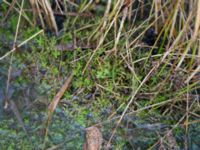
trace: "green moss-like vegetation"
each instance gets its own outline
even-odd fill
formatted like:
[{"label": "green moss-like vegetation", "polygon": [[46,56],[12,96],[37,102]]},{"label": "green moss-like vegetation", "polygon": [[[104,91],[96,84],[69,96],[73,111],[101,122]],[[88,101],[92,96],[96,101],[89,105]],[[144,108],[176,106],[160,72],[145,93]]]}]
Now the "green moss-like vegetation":
[{"label": "green moss-like vegetation", "polygon": [[[118,12],[115,6],[122,7],[113,0],[107,16],[103,16],[106,9],[107,2],[102,0],[90,4],[85,0],[72,6],[67,2],[68,6],[61,5],[73,14],[64,17],[63,21],[59,22],[60,16],[55,16],[57,26],[64,25],[57,36],[45,21],[45,31],[19,47],[19,44],[41,30],[42,24],[38,17],[35,21],[33,11],[25,11],[31,7],[29,3],[25,2],[24,9],[21,20],[14,52],[1,59],[7,53],[13,48],[13,41],[16,32],[19,14],[16,10],[20,8],[20,1],[16,3],[10,12],[6,11],[11,7],[5,2],[0,2],[0,20],[4,20],[0,26],[0,126],[0,149],[10,150],[19,149],[25,150],[34,149],[38,150],[51,148],[67,150],[74,149],[81,149],[85,140],[84,136],[85,128],[98,124],[104,137],[103,147],[107,144],[122,114],[127,110],[118,126],[116,132],[111,142],[111,149],[158,149],[163,147],[170,150],[172,145],[179,149],[184,149],[186,144],[190,150],[200,148],[198,141],[199,125],[198,119],[199,115],[199,70],[195,74],[187,84],[185,82],[198,66],[197,57],[198,42],[194,41],[191,46],[181,65],[177,67],[192,36],[189,31],[182,35],[184,40],[178,38],[177,32],[182,32],[184,19],[179,16],[180,21],[174,22],[177,31],[171,35],[171,29],[175,28],[169,21],[173,14],[163,17],[161,29],[155,33],[156,22],[151,26],[155,15],[154,6],[148,2],[144,5],[139,2],[134,2],[132,6],[132,16],[127,16],[121,29],[120,26],[123,21],[124,9]],[[65,81],[71,73],[74,75],[69,87],[64,93],[57,106],[47,127],[48,107],[56,94],[61,88]],[[6,100],[13,101],[17,110],[9,104],[7,109],[4,108]],[[163,57],[171,46],[172,50],[163,61]],[[187,18],[188,10],[182,8],[177,11],[183,11]],[[162,9],[172,9],[169,3]],[[142,11],[148,12],[149,16],[142,16]],[[196,22],[191,22],[191,31]],[[136,7],[139,12],[135,14]],[[10,14],[4,19],[6,13]],[[170,145],[170,140],[175,143]],[[177,43],[172,44],[176,39]],[[187,135],[187,143],[185,143]],[[53,1],[50,1],[53,6]]]}]

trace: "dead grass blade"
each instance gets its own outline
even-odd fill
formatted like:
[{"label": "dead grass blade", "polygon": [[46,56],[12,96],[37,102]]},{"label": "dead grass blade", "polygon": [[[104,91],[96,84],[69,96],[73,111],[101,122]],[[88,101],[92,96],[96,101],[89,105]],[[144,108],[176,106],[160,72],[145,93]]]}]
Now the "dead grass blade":
[{"label": "dead grass blade", "polygon": [[50,5],[48,0],[44,0],[44,4],[43,2],[44,6],[44,8],[48,9],[47,10],[47,14],[45,14],[47,19],[49,20],[49,24],[51,28],[52,26],[52,28],[55,32],[57,36],[58,34],[58,30],[57,26],[53,12],[52,7],[51,9],[51,5]]},{"label": "dead grass blade", "polygon": [[44,138],[43,149],[45,148],[46,140],[48,133],[48,128],[51,121],[52,116],[54,111],[58,104],[65,91],[66,91],[70,84],[73,78],[73,73],[71,73],[69,77],[68,77],[63,85],[56,95],[54,97],[52,101],[49,105],[48,110],[48,117],[46,121],[45,135]]},{"label": "dead grass blade", "polygon": [[178,69],[180,67],[184,60],[186,55],[190,49],[193,45],[193,44],[197,44],[196,42],[199,34],[200,22],[200,18],[199,20],[200,16],[200,1],[197,1],[197,4],[196,17],[194,31],[192,36],[188,44],[186,49],[183,54],[177,66],[176,65],[176,69]]},{"label": "dead grass blade", "polygon": [[126,113],[132,103],[135,98],[136,95],[144,84],[148,79],[151,75],[153,71],[155,71],[159,65],[160,64],[158,64],[154,66],[145,77],[141,83],[135,91],[134,90],[130,100],[129,101],[122,114],[119,119],[115,128],[108,142],[107,147],[108,148],[109,148],[112,140],[116,132],[118,127]]},{"label": "dead grass blade", "polygon": [[54,97],[48,108],[48,111],[51,115],[53,113],[60,100],[60,99],[63,95],[66,90],[69,86],[71,82],[73,77],[73,72],[67,79],[64,84],[59,91]]},{"label": "dead grass blade", "polygon": [[[23,122],[22,118],[18,109],[14,101],[13,100],[9,100],[7,94],[8,96],[8,92],[10,84],[10,78],[12,70],[12,67],[13,55],[11,55],[10,63],[8,71],[7,83],[6,92],[6,99],[4,108],[6,109],[8,105],[8,102],[14,114],[17,119],[18,122],[23,129],[26,134],[28,135],[28,133]],[[15,44],[17,40],[19,29],[20,24],[21,20],[22,12],[24,4],[24,0],[22,0],[20,8],[19,16],[17,24],[16,29],[14,40],[13,48],[15,48]],[[10,6],[8,13],[10,12],[10,8],[11,8]],[[13,3],[12,8],[14,5]]]},{"label": "dead grass blade", "polygon": [[[39,16],[41,24],[44,30],[46,27],[44,22],[46,22],[50,29],[51,30],[55,32],[57,36],[58,34],[58,28],[55,20],[54,13],[52,9],[49,1],[47,0],[40,1],[38,0],[29,0],[31,6],[33,11],[34,21],[35,24],[37,18],[35,17]],[[44,17],[44,18],[42,17],[43,15]]]},{"label": "dead grass blade", "polygon": [[[12,70],[13,52],[10,59],[10,62],[8,72],[7,80],[6,93],[6,99],[4,107],[6,110],[8,105],[9,100],[8,97],[8,93],[10,85],[10,78]],[[17,46],[15,45],[17,40],[19,30],[19,26],[21,21],[22,12],[24,4],[24,0],[21,2],[20,10],[19,15],[19,16],[17,24],[16,29],[14,40],[13,48],[14,48]]]},{"label": "dead grass blade", "polygon": [[19,111],[14,101],[11,100],[10,103],[11,108],[15,116],[16,117],[19,124],[27,135],[28,135],[28,133],[25,127],[23,120]]},{"label": "dead grass blade", "polygon": [[196,17],[195,26],[194,33],[193,37],[196,39],[199,34],[200,22],[200,18],[199,20],[200,16],[200,1],[198,0],[197,3],[197,10]]},{"label": "dead grass blade", "polygon": [[117,46],[119,42],[122,30],[124,26],[125,20],[128,14],[128,7],[125,7],[123,11],[123,15],[122,20],[120,24],[120,27],[118,31],[117,36],[115,40],[115,42],[114,49],[116,55],[117,52]]},{"label": "dead grass blade", "polygon": [[2,19],[2,23],[5,22],[9,14],[13,8],[16,2],[16,0],[13,0],[11,3],[11,4],[8,10],[5,15],[3,21]]},{"label": "dead grass blade", "polygon": [[200,65],[199,65],[188,78],[185,82],[185,83],[189,83],[190,80],[199,72],[200,72]]},{"label": "dead grass blade", "polygon": [[[27,43],[27,42],[31,40],[38,35],[44,32],[44,30],[40,30],[40,31],[36,33],[27,39],[23,41],[23,42],[16,46],[18,47],[18,48],[22,46]],[[14,48],[1,57],[0,56],[0,61],[7,57],[8,56],[12,53],[16,51],[17,48],[16,47]]]},{"label": "dead grass blade", "polygon": [[[24,11],[23,9],[22,11],[22,15],[24,19],[26,19],[27,22],[32,26],[33,26],[33,23],[32,22],[29,18]],[[3,0],[3,2],[7,5],[11,7],[12,3],[8,2],[7,0]],[[20,13],[20,10],[14,6],[12,7],[13,9],[11,10],[14,10],[19,13]],[[17,4],[17,1],[16,2]]]},{"label": "dead grass blade", "polygon": [[36,0],[29,0],[31,6],[33,11],[33,23],[35,26],[36,22],[37,11],[36,4]]}]

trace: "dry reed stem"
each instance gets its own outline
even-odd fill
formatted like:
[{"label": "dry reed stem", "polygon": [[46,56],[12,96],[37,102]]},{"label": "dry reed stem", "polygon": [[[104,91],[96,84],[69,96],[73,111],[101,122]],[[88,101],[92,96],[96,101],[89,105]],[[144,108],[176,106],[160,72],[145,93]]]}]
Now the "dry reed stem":
[{"label": "dry reed stem", "polygon": [[[9,66],[7,79],[6,92],[6,99],[4,109],[7,109],[7,106],[10,105],[13,112],[17,119],[17,120],[22,128],[27,135],[28,133],[23,122],[22,118],[16,105],[15,106],[15,102],[13,100],[9,100],[8,97],[9,88],[10,84],[10,80],[12,69],[13,53],[12,53]],[[19,29],[20,24],[21,20],[22,13],[24,4],[24,0],[22,0],[20,8],[20,10],[18,19],[16,29],[14,40],[13,48],[15,48],[16,44],[15,46],[17,40]]]},{"label": "dry reed stem", "polygon": [[57,26],[53,12],[53,11],[50,4],[48,0],[44,0],[44,1],[43,5],[44,3],[43,9],[44,7],[47,11],[46,15],[45,13],[47,19],[48,18],[49,19],[50,27],[52,27],[52,28],[55,32],[57,36],[58,34],[58,30]]},{"label": "dry reed stem", "polygon": [[[0,61],[2,60],[17,50],[16,49],[22,46],[31,40],[35,37],[44,32],[43,28],[43,29],[31,36],[32,36],[25,40],[18,45],[17,45],[15,48],[12,49],[4,55],[0,57]],[[16,48],[16,47],[18,47]]]}]

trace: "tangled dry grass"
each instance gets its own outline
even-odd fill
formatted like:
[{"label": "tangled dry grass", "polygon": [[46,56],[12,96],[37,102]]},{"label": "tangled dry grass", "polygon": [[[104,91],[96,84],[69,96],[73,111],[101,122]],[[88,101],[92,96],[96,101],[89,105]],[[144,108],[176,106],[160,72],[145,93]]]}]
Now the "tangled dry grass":
[{"label": "tangled dry grass", "polygon": [[[86,31],[91,33],[86,37],[82,37],[88,47],[92,47],[92,51],[87,58],[84,66],[81,71],[83,77],[87,76],[89,70],[96,60],[101,68],[104,61],[111,60],[115,63],[124,66],[126,72],[122,72],[123,76],[130,73],[132,83],[126,83],[126,77],[120,77],[117,83],[113,80],[113,91],[108,89],[108,85],[106,80],[95,83],[95,87],[101,91],[109,91],[117,100],[120,95],[119,89],[126,89],[130,90],[124,94],[129,96],[125,101],[120,102],[115,110],[106,120],[102,120],[93,126],[101,126],[102,128],[108,124],[114,123],[113,130],[109,130],[109,138],[105,137],[106,149],[111,146],[116,133],[120,132],[119,128],[125,128],[128,130],[133,130],[129,126],[133,125],[127,117],[139,116],[143,111],[151,116],[156,108],[158,117],[171,120],[174,124],[170,124],[164,134],[158,134],[159,138],[153,141],[148,148],[151,149],[157,148],[164,149],[178,149],[181,147],[188,149],[189,145],[187,137],[182,145],[178,143],[173,135],[173,131],[179,128],[183,129],[187,135],[190,127],[199,123],[200,113],[199,109],[200,89],[200,17],[200,0],[153,0],[149,1],[145,0],[138,1],[132,0],[118,0],[114,1],[110,0],[103,2],[104,6],[103,12],[99,15],[95,10],[100,7],[101,1],[86,0],[80,3],[75,0],[69,0],[63,1],[59,0],[51,1],[45,0],[41,1],[37,0],[29,0],[29,2],[12,0],[11,4],[8,0],[2,0],[10,8],[5,12],[4,21],[8,18],[11,12],[17,12],[19,15],[18,24],[16,28],[14,43],[16,43],[19,29],[19,25],[22,17],[32,27],[40,26],[41,30],[28,38],[18,45],[13,45],[13,49],[9,51],[0,57],[0,61],[13,54],[17,48],[22,46],[40,34],[49,32],[53,33],[58,37],[65,32],[65,28],[61,24],[68,21],[68,17],[73,17],[71,24],[76,32]],[[87,20],[97,18],[95,23],[86,25],[79,28],[76,27],[77,20],[82,17]],[[139,145],[133,144],[132,139],[137,138],[125,132],[125,136],[130,145],[135,148]],[[73,49],[77,49],[77,45],[76,34],[73,43]],[[63,94],[57,100],[52,107],[56,107]],[[7,90],[10,82],[10,73],[8,73]],[[144,128],[146,129],[158,124],[153,123]],[[103,48],[102,55],[97,56]],[[116,112],[122,108],[121,113]],[[120,82],[125,82],[121,85],[120,86]],[[12,64],[12,58],[9,63]],[[161,125],[155,127],[158,129]],[[128,125],[125,127],[124,122]],[[118,99],[124,99],[123,97]]]}]

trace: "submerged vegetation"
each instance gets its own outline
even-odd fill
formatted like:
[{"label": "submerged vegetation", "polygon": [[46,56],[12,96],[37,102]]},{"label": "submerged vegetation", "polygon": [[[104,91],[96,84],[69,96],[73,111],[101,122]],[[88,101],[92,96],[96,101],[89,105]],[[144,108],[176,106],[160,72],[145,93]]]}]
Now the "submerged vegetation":
[{"label": "submerged vegetation", "polygon": [[0,118],[0,149],[46,149],[50,150],[55,149],[88,149],[87,136],[88,127],[97,127],[102,135],[101,149],[200,149],[200,55],[200,0],[194,0],[93,0],[46,0],[42,1],[32,0],[1,0],[0,5]]}]

